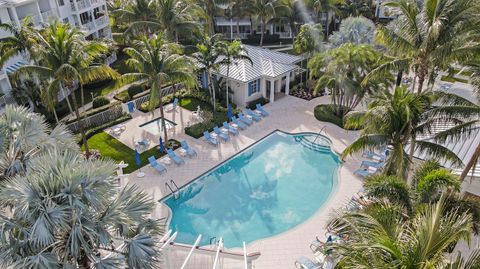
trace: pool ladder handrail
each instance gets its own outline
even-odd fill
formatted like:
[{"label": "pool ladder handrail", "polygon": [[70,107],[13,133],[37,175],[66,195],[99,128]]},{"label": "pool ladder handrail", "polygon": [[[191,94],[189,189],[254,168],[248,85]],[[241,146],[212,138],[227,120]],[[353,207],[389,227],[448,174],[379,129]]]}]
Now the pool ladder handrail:
[{"label": "pool ladder handrail", "polygon": [[[172,180],[170,180],[170,184],[167,182],[165,182],[166,187],[168,188],[173,195],[175,199],[177,199],[179,195],[178,196],[179,190],[179,189],[176,183]],[[174,191],[172,187],[173,186],[174,186],[176,190]]]},{"label": "pool ladder handrail", "polygon": [[315,138],[312,143],[315,144],[316,141],[321,134],[321,132],[325,129],[326,129],[327,126],[325,126],[327,125],[323,126],[317,134]]}]

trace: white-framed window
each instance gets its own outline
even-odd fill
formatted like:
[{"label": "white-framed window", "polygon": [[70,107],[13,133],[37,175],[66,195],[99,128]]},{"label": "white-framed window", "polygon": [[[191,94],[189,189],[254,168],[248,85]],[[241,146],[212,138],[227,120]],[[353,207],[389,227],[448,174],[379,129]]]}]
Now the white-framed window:
[{"label": "white-framed window", "polygon": [[260,92],[260,79],[257,79],[257,80],[249,82],[248,85],[248,96],[250,96],[258,92]]}]

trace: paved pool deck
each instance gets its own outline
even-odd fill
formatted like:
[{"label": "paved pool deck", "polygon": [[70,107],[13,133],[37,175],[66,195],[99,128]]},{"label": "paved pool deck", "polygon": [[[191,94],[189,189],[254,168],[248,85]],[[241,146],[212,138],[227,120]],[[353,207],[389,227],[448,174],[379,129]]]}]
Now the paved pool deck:
[{"label": "paved pool deck", "polygon": [[[238,135],[233,137],[227,142],[216,147],[211,145],[201,138],[195,139],[185,134],[182,129],[187,125],[191,118],[188,110],[181,109],[174,113],[166,113],[166,119],[174,119],[178,127],[170,133],[171,137],[179,141],[185,139],[199,155],[192,158],[184,157],[186,164],[179,166],[172,164],[167,166],[167,172],[161,175],[157,174],[155,170],[148,166],[140,169],[146,175],[142,178],[135,177],[138,171],[123,180],[137,185],[152,196],[155,201],[169,195],[170,191],[166,188],[165,183],[173,179],[180,188],[199,176],[257,141],[277,129],[290,133],[307,132],[318,132],[321,128],[325,127],[324,131],[333,143],[333,149],[337,152],[341,152],[358,137],[359,133],[355,131],[346,131],[333,124],[318,121],[314,118],[313,109],[317,104],[330,103],[330,97],[322,97],[309,101],[290,96],[286,96],[272,103],[264,106],[270,115],[249,127]],[[337,185],[333,191],[330,198],[311,218],[294,228],[281,234],[247,244],[247,252],[261,252],[260,258],[254,262],[254,268],[273,268],[277,269],[294,268],[294,261],[300,256],[305,256],[313,260],[313,254],[308,246],[317,237],[324,238],[326,224],[334,211],[350,200],[362,187],[362,179],[352,174],[359,166],[361,158],[358,154],[347,159],[340,168]],[[128,126],[136,126],[152,118],[151,113],[134,112],[132,120],[126,123],[127,127],[125,133],[121,135],[120,140],[130,146],[134,136],[148,136],[153,141],[158,141],[158,137],[143,133],[136,133],[140,130]],[[170,213],[164,204],[159,203],[152,217],[158,218],[168,217]],[[193,264],[189,268],[212,268]]]}]

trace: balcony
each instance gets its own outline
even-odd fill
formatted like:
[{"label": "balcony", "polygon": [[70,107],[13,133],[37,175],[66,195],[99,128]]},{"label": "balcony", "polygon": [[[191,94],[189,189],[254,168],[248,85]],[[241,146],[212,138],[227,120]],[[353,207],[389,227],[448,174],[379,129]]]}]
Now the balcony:
[{"label": "balcony", "polygon": [[94,5],[103,4],[103,1],[101,0],[91,0],[91,4]]},{"label": "balcony", "polygon": [[49,22],[50,20],[51,19],[58,18],[58,12],[56,8],[50,10],[42,12],[41,15],[44,22]]},{"label": "balcony", "polygon": [[106,25],[108,22],[108,20],[107,16],[104,15],[100,17],[95,20],[95,23],[97,27],[100,27]]},{"label": "balcony", "polygon": [[75,3],[73,2],[71,2],[71,7],[72,11],[79,11],[85,9],[89,8],[91,5],[90,1],[88,0],[81,0],[76,2],[77,4],[78,10],[75,7]]},{"label": "balcony", "polygon": [[82,29],[83,27],[86,31],[91,32],[95,30],[96,29],[95,24],[93,21],[89,21],[91,22],[87,22],[83,24],[82,25]]}]

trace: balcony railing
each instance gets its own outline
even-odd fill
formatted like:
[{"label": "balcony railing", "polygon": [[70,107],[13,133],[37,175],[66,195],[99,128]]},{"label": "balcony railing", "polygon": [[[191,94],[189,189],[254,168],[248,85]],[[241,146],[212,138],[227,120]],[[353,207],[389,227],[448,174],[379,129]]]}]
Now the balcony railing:
[{"label": "balcony railing", "polygon": [[96,27],[101,26],[105,26],[103,25],[107,24],[108,21],[107,16],[103,15],[105,16],[100,17],[95,20],[95,24],[98,26]]},{"label": "balcony railing", "polygon": [[95,30],[95,24],[92,20],[91,22],[89,22],[82,24],[82,27],[88,31],[92,31]]},{"label": "balcony railing", "polygon": [[98,0],[91,0],[91,4],[94,5],[96,5],[100,3],[102,1]]},{"label": "balcony railing", "polygon": [[278,34],[280,38],[290,38],[292,37],[290,32],[277,32],[274,34]]},{"label": "balcony railing", "polygon": [[49,10],[41,13],[41,15],[43,19],[44,22],[48,22],[51,20],[49,19],[57,18],[58,16],[58,12],[56,8]]},{"label": "balcony railing", "polygon": [[[81,10],[85,9],[90,7],[91,5],[89,0],[82,0],[75,2],[77,3],[78,11]],[[71,2],[71,7],[72,11],[77,11],[77,9],[75,7],[75,3],[73,2]]]}]

